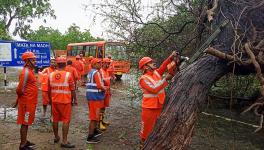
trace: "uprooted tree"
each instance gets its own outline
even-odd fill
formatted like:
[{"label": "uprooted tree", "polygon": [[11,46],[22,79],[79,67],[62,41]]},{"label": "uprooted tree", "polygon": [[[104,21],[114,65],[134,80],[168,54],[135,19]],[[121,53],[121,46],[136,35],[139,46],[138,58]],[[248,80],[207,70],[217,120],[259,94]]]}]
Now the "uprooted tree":
[{"label": "uprooted tree", "polygon": [[201,21],[199,25],[212,30],[212,31],[224,21],[229,20],[228,24],[224,27],[222,27],[221,31],[214,39],[210,46],[204,51],[208,54],[205,54],[196,61],[178,73],[174,78],[170,87],[170,92],[162,113],[152,133],[144,144],[144,149],[173,149],[178,150],[183,149],[187,149],[191,141],[200,107],[206,99],[208,91],[214,82],[227,73],[231,72],[237,75],[255,73],[261,84],[260,92],[262,97],[257,100],[253,105],[248,108],[245,112],[254,109],[256,114],[263,120],[263,115],[258,111],[263,108],[264,100],[264,79],[262,75],[262,70],[264,67],[264,57],[263,53],[264,49],[264,0],[212,0],[209,3],[206,13],[201,13],[201,17],[206,17],[207,23]]}]

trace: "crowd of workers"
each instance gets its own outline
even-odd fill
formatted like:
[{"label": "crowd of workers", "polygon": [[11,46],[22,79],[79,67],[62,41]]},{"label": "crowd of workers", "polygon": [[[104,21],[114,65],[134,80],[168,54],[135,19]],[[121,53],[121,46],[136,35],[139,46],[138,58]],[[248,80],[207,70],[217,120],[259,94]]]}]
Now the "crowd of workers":
[{"label": "crowd of workers", "polygon": [[[88,143],[97,143],[100,141],[99,137],[109,124],[104,121],[105,108],[109,107],[111,94],[110,91],[110,86],[111,78],[113,78],[113,69],[110,68],[112,60],[108,58],[100,59],[89,57],[88,70],[86,75],[84,70],[85,60],[78,54],[74,63],[64,57],[58,57],[55,59],[51,59],[50,67],[46,68],[41,72],[39,73],[41,86],[43,110],[43,117],[46,117],[47,107],[50,103],[51,109],[51,119],[54,135],[54,143],[57,143],[61,140],[61,147],[66,148],[73,148],[76,146],[69,142],[67,138],[71,116],[72,106],[79,104],[76,97],[77,84],[78,82],[85,83],[87,104],[89,111],[89,132],[86,141]],[[141,123],[141,129],[140,136],[142,145],[151,132],[162,110],[163,104],[165,100],[165,93],[164,88],[168,85],[168,81],[174,76],[168,73],[163,77],[163,74],[168,71],[167,67],[174,61],[175,67],[179,61],[178,54],[174,51],[161,65],[158,69],[155,63],[150,57],[143,57],[139,62],[139,68],[143,73],[139,80],[139,84],[143,92]],[[38,86],[36,77],[33,70],[36,64],[36,56],[31,52],[24,52],[21,59],[25,62],[22,70],[19,76],[19,83],[16,91],[17,93],[17,100],[14,106],[18,106],[18,111],[17,124],[21,124],[20,132],[21,140],[19,148],[21,150],[30,150],[35,144],[27,140],[27,136],[28,126],[33,124],[34,120],[38,97]],[[58,122],[62,122],[62,141],[61,139],[58,133]]]}]

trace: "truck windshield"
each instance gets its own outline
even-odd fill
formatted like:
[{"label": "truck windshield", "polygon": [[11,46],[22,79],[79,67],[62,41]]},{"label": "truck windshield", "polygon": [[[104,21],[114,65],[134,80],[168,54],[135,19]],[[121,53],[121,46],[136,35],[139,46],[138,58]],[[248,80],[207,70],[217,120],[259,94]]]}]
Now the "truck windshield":
[{"label": "truck windshield", "polygon": [[125,45],[120,45],[109,43],[107,43],[105,47],[105,57],[108,57],[109,55],[112,56],[113,61],[114,60],[127,60],[128,58],[127,54],[126,53],[126,49]]}]

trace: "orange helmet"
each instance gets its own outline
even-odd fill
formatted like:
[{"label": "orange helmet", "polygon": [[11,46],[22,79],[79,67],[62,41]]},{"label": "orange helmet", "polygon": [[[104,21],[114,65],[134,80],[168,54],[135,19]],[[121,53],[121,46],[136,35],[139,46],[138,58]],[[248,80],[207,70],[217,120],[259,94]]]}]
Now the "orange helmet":
[{"label": "orange helmet", "polygon": [[103,61],[101,62],[107,63],[111,63],[111,60],[108,58],[103,58]]},{"label": "orange helmet", "polygon": [[76,59],[81,59],[80,55],[78,55],[77,54]]},{"label": "orange helmet", "polygon": [[24,52],[22,55],[22,60],[24,61],[31,58],[36,58],[35,54],[32,52],[26,51],[28,52]]},{"label": "orange helmet", "polygon": [[57,65],[59,63],[66,63],[66,61],[67,61],[65,57],[57,57],[56,60]]},{"label": "orange helmet", "polygon": [[101,60],[96,58],[94,58],[93,60],[92,58],[91,64],[93,65],[97,63],[101,62]]},{"label": "orange helmet", "polygon": [[142,69],[144,65],[145,65],[150,62],[153,61],[152,58],[148,57],[144,57],[140,59],[139,64],[139,69]]}]

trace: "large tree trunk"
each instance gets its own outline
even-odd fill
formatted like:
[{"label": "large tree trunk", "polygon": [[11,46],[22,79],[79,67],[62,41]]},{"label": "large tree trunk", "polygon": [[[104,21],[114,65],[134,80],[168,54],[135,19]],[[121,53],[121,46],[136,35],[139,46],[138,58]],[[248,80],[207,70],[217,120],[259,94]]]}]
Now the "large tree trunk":
[{"label": "large tree trunk", "polygon": [[[228,66],[227,62],[222,61],[215,57],[211,56],[205,56],[183,70],[175,76],[170,88],[170,93],[168,93],[167,103],[165,105],[162,113],[156,124],[152,133],[144,144],[144,149],[151,150],[156,149],[160,150],[173,149],[178,150],[187,149],[190,144],[197,118],[197,114],[199,111],[199,106],[205,102],[208,91],[212,84],[222,76],[231,70],[233,65]],[[259,19],[264,17],[264,0],[261,1],[257,0],[239,0],[235,1],[229,0],[219,0],[218,10],[221,8],[221,11],[217,11],[213,25],[219,25],[223,20],[227,19],[231,20],[229,24],[217,37],[212,44],[217,49],[227,53],[239,54],[244,47],[244,44],[249,41],[254,45],[257,45],[264,37],[264,32],[260,32],[264,30],[264,19]],[[236,66],[235,72],[243,74],[248,74],[254,72],[254,66],[250,65],[246,68],[242,66]],[[254,53],[259,53],[258,49],[255,49]],[[242,58],[246,58],[244,54]]]},{"label": "large tree trunk", "polygon": [[206,56],[188,67],[180,72],[177,76],[175,76],[171,84],[171,93],[168,93],[169,97],[162,113],[155,127],[154,131],[146,142],[144,149],[150,149],[148,150],[159,149],[163,150],[168,149],[183,149],[187,148],[188,144],[190,143],[194,128],[197,116],[198,111],[198,107],[202,104],[206,97],[208,89],[210,88],[212,84],[227,72],[223,64],[219,62],[217,58],[210,56]]}]

